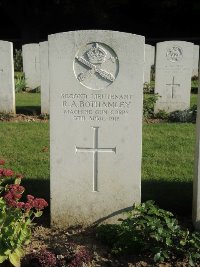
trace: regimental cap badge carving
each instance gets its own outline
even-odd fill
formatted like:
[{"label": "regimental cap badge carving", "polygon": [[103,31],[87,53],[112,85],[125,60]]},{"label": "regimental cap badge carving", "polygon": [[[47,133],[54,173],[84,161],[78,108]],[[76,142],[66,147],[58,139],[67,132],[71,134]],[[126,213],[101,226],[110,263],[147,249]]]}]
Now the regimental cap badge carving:
[{"label": "regimental cap badge carving", "polygon": [[114,50],[106,44],[97,42],[92,42],[86,44],[79,49],[75,55],[73,67],[75,76],[81,84],[89,89],[96,90],[104,89],[110,85],[114,82],[118,74],[119,70],[119,61],[117,56]]},{"label": "regimental cap badge carving", "polygon": [[168,49],[167,48],[166,56],[169,61],[173,62],[177,62],[181,60],[183,56],[183,52],[181,47],[175,46],[172,47]]},{"label": "regimental cap badge carving", "polygon": [[88,58],[91,63],[96,64],[103,64],[101,63],[105,62],[107,54],[105,50],[99,45],[96,43],[95,42],[94,47],[91,48],[87,53]]}]

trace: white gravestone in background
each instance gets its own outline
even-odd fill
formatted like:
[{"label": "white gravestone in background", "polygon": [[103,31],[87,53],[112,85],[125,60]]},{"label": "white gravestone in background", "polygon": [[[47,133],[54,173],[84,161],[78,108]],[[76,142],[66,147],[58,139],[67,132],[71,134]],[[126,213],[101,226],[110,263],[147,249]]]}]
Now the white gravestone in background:
[{"label": "white gravestone in background", "polygon": [[41,113],[44,114],[49,114],[49,71],[48,52],[48,41],[44,41],[46,42],[42,42],[39,44],[40,52],[40,68],[41,86]]},{"label": "white gravestone in background", "polygon": [[40,86],[40,67],[39,48],[39,44],[35,43],[31,44],[27,44],[22,46],[23,65],[23,70],[25,74],[26,82],[28,88],[33,89],[34,89]]},{"label": "white gravestone in background", "polygon": [[157,101],[155,107],[155,111],[164,110],[167,112],[171,112],[177,110],[183,110],[189,108],[190,103],[191,80],[193,61],[193,44],[188,42],[180,41],[165,41],[167,42],[158,43],[156,50],[157,55],[156,56],[155,86],[155,93],[158,93],[160,97]]},{"label": "white gravestone in background", "polygon": [[151,71],[152,55],[152,46],[147,44],[145,44],[145,64],[144,79],[144,83],[150,83],[151,77]]},{"label": "white gravestone in background", "polygon": [[196,128],[196,137],[195,156],[194,172],[193,191],[193,223],[196,230],[200,230],[200,84],[199,82],[198,93],[197,111]]},{"label": "white gravestone in background", "polygon": [[93,30],[89,31],[82,31],[61,33],[49,36],[50,101],[50,114],[51,180],[51,224],[62,226],[78,224],[86,225],[118,215],[132,205],[141,201],[141,162],[142,140],[142,114],[144,55],[144,37],[121,32]]},{"label": "white gravestone in background", "polygon": [[193,54],[193,67],[192,76],[198,76],[198,72],[199,60],[199,45],[194,45]]},{"label": "white gravestone in background", "polygon": [[13,51],[13,44],[10,42],[4,41],[0,41],[0,112],[5,113],[15,113],[15,93],[14,74]]}]

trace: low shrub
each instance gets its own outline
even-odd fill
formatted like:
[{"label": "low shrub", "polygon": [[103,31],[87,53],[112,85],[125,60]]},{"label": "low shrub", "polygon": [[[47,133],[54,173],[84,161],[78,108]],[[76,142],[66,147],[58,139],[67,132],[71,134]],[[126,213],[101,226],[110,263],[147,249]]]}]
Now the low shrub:
[{"label": "low shrub", "polygon": [[159,97],[159,95],[157,94],[144,94],[143,107],[143,115],[145,119],[154,117],[154,108],[155,104]]},{"label": "low shrub", "polygon": [[169,117],[169,113],[168,113],[164,110],[159,110],[158,112],[154,114],[154,117],[158,119],[167,120]]},{"label": "low shrub", "polygon": [[[20,267],[20,260],[24,253],[22,246],[30,242],[31,232],[33,224],[34,219],[41,216],[44,208],[48,206],[47,202],[43,199],[35,197],[31,195],[26,195],[26,202],[20,201],[25,190],[25,188],[20,185],[23,177],[21,174],[15,174],[13,170],[2,168],[0,168],[0,264],[7,260],[16,267]],[[0,159],[0,165],[4,165],[5,161]],[[10,183],[10,179],[14,179],[14,184]]]},{"label": "low shrub", "polygon": [[191,108],[183,110],[183,111],[178,110],[170,113],[168,119],[171,122],[181,122],[183,123],[185,122],[192,123],[190,122],[195,123],[196,121],[197,109],[197,105],[193,105]]},{"label": "low shrub", "polygon": [[28,266],[31,267],[53,267],[57,266],[57,260],[55,254],[50,251],[49,251],[45,249],[42,249],[38,251],[29,255],[29,262]]},{"label": "low shrub", "polygon": [[91,263],[92,257],[90,252],[87,248],[83,247],[80,247],[76,248],[69,246],[66,252],[61,254],[56,251],[51,251],[44,249],[39,250],[28,255],[26,265],[30,267],[79,267],[88,266],[87,264]]},{"label": "low shrub", "polygon": [[26,83],[26,80],[23,72],[22,74],[19,73],[15,75],[15,92],[18,93],[26,90],[26,85],[27,87]]},{"label": "low shrub", "polygon": [[188,262],[192,266],[198,266],[194,264],[200,264],[200,233],[198,232],[191,233],[188,229],[183,228],[171,212],[161,209],[152,201],[147,201],[147,202],[134,206],[132,211],[129,212],[127,218],[122,220],[120,224],[103,225],[97,226],[97,237],[102,241],[111,247],[111,252],[114,254],[132,254],[137,255],[140,253],[149,257],[155,262],[160,262],[173,261],[182,259]]},{"label": "low shrub", "polygon": [[146,94],[153,94],[154,92],[154,88],[151,87],[150,83],[145,82],[143,85],[143,93]]}]

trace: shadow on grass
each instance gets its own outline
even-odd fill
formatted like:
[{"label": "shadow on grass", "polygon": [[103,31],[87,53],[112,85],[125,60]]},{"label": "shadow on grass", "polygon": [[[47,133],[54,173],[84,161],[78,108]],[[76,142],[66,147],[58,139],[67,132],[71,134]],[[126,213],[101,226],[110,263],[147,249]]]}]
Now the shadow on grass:
[{"label": "shadow on grass", "polygon": [[142,202],[149,200],[154,200],[157,205],[161,208],[168,210],[180,216],[182,216],[191,217],[192,211],[192,182],[168,181],[161,181],[153,180],[154,179],[147,181],[142,181]]},{"label": "shadow on grass", "polygon": [[32,115],[40,115],[41,113],[41,107],[39,106],[17,106],[16,108],[16,112],[17,114]]},{"label": "shadow on grass", "polygon": [[[191,217],[192,209],[192,182],[182,182],[172,181],[174,182],[166,181],[158,181],[153,179],[146,181],[142,181],[142,202],[149,200],[154,200],[157,205],[161,208],[168,210],[180,216]],[[22,185],[26,188],[25,195],[30,194],[40,198],[44,198],[48,202],[49,206],[45,210],[43,215],[41,218],[37,219],[37,223],[41,224],[45,226],[50,226],[50,179],[44,179],[34,178],[36,179],[27,178],[22,181]]]},{"label": "shadow on grass", "polygon": [[25,192],[24,194],[25,196],[29,194],[33,195],[34,197],[43,198],[48,202],[48,206],[49,207],[45,208],[43,215],[35,220],[38,224],[41,224],[48,227],[50,226],[50,179],[43,179],[37,178],[33,179],[29,178],[25,178],[24,180],[23,178],[21,185],[25,187]]}]

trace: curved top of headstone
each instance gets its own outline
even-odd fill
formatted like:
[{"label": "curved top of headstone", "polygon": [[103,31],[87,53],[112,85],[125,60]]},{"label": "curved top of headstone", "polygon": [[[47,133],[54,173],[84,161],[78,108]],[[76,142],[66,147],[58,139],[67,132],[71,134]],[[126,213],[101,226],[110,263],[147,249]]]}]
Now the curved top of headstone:
[{"label": "curved top of headstone", "polygon": [[37,43],[29,43],[31,44],[26,44],[22,45],[22,48],[29,47],[29,49],[32,45],[34,47],[40,45]]},{"label": "curved top of headstone", "polygon": [[163,44],[165,43],[169,44],[172,43],[176,43],[187,44],[185,45],[190,44],[194,44],[192,42],[177,40],[172,40],[168,41],[158,42],[157,45]]},{"label": "curved top of headstone", "polygon": [[145,38],[144,36],[130,33],[117,31],[107,30],[79,30],[75,31],[61,32],[57,33],[48,35],[48,39],[50,36],[50,38],[54,36],[57,36],[65,34],[74,34],[89,33],[101,33],[106,34],[106,33],[110,34],[114,33],[115,34],[120,34],[120,35],[122,34],[128,37],[129,36],[136,36],[140,37]]},{"label": "curved top of headstone", "polygon": [[0,44],[2,44],[7,45],[5,44],[9,45],[14,43],[8,41],[0,40]]}]

